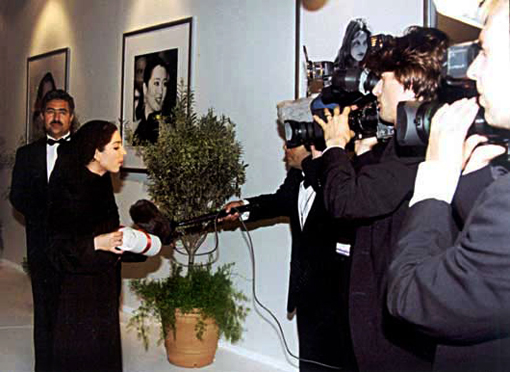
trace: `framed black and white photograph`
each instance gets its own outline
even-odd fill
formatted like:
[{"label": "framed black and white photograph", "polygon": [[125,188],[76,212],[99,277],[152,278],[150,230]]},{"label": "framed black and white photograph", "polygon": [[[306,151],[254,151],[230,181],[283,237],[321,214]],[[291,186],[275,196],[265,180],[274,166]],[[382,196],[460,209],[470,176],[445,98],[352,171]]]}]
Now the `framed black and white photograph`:
[{"label": "framed black and white photograph", "polygon": [[137,153],[133,143],[156,142],[158,135],[158,128],[157,117],[169,114],[175,105],[178,85],[182,82],[186,88],[190,89],[191,69],[192,17],[125,33],[123,37],[122,82],[121,99],[121,132],[123,143],[127,153],[125,157],[123,171],[136,172],[146,172],[141,156]]},{"label": "framed black and white photograph", "polygon": [[27,87],[26,136],[27,144],[44,136],[44,124],[41,113],[41,107],[42,99],[47,92],[54,89],[62,89],[67,91],[69,84],[68,80],[69,56],[69,48],[63,48],[38,55],[29,57],[27,61]]}]

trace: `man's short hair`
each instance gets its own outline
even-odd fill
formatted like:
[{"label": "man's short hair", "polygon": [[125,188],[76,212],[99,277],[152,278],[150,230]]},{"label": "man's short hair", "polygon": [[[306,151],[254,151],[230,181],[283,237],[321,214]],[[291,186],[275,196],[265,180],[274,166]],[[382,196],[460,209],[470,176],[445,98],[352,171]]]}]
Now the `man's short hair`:
[{"label": "man's short hair", "polygon": [[437,98],[437,91],[440,85],[441,79],[441,68],[444,56],[449,43],[447,35],[443,32],[434,28],[426,28],[418,26],[411,26],[406,31],[404,36],[396,38],[385,46],[379,51],[368,56],[366,67],[375,72],[381,74],[384,72],[394,72],[396,79],[403,85],[405,89],[412,89],[417,98],[421,98],[427,100],[431,100]]},{"label": "man's short hair", "polygon": [[41,107],[43,113],[46,109],[46,107],[49,102],[55,100],[62,100],[67,102],[69,107],[70,113],[70,114],[74,114],[75,105],[74,103],[74,99],[65,91],[61,89],[56,89],[48,92],[43,98]]}]

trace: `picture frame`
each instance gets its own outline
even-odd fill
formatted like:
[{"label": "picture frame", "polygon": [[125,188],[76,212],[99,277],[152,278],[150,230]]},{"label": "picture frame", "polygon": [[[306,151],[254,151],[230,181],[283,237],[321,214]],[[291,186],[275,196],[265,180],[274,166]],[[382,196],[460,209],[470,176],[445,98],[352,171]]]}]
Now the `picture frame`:
[{"label": "picture frame", "polygon": [[186,18],[125,33],[123,34],[122,61],[120,129],[122,140],[126,153],[122,172],[146,173],[146,168],[140,155],[130,139],[154,142],[157,137],[157,129],[154,131],[154,116],[158,114],[168,114],[175,104],[177,93],[177,88],[182,82],[189,91],[191,79],[192,35],[193,23],[193,17]]},{"label": "picture frame", "polygon": [[437,27],[437,13],[433,0],[424,0],[423,3],[423,26],[426,27]]},{"label": "picture frame", "polygon": [[52,89],[62,89],[68,92],[69,84],[69,62],[70,48],[61,48],[41,54],[33,56],[27,58],[27,75],[26,108],[26,142],[30,143],[44,136],[44,123],[40,114],[42,98],[46,92]]}]

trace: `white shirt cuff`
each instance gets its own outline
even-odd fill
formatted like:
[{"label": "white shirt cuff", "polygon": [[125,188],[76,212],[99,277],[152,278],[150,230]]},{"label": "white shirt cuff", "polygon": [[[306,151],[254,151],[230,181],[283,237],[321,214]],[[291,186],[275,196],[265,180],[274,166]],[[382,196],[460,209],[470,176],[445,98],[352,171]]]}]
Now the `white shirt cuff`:
[{"label": "white shirt cuff", "polygon": [[436,199],[451,204],[456,190],[460,175],[460,173],[453,167],[449,164],[443,162],[433,161],[426,161],[421,163],[420,162],[415,182],[414,194],[409,204],[411,206],[421,201],[428,199]]},{"label": "white shirt cuff", "polygon": [[323,154],[330,149],[334,148],[338,148],[344,150],[344,148],[342,146],[338,145],[335,145],[331,146],[326,147],[326,149],[322,152]]},{"label": "white shirt cuff", "polygon": [[[248,220],[250,216],[250,212],[248,211],[241,213],[239,217],[242,221],[244,221]],[[242,200],[244,204],[242,205],[248,205],[250,204],[248,200],[242,199],[244,200]]]}]

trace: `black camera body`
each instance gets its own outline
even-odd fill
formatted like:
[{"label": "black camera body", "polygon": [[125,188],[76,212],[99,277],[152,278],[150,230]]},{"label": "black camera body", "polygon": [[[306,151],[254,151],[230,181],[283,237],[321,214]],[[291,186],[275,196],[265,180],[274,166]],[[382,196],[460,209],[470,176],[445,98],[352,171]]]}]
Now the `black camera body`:
[{"label": "black camera body", "polygon": [[[480,50],[478,42],[467,42],[449,47],[444,57],[442,69],[443,82],[440,88],[437,101],[414,101],[400,102],[397,109],[396,134],[397,143],[402,146],[426,146],[429,138],[431,122],[437,110],[445,104],[453,102],[462,98],[468,98],[478,96],[474,82],[468,79],[467,74],[468,68],[477,56]],[[469,130],[467,135],[478,134],[486,136],[491,143],[505,144],[509,142],[510,136],[510,131],[493,127],[487,124],[484,118],[484,111],[481,107]]]},{"label": "black camera body", "polygon": [[[312,114],[321,117],[325,122],[324,109],[329,109],[331,113],[335,107],[339,106],[343,107],[355,105],[359,108],[349,113],[349,128],[355,132],[355,139],[361,139],[375,136],[382,141],[393,136],[394,128],[379,121],[376,99],[371,92],[380,79],[378,75],[364,68],[341,68],[333,62],[327,61],[314,62],[309,60],[306,49],[304,49],[307,66],[307,80],[314,85],[323,85],[317,98],[313,100],[310,107]],[[285,125],[285,133],[286,143],[288,147],[313,144],[317,149],[321,150],[325,148],[324,136],[321,126],[314,122],[286,120]],[[369,37],[369,53],[374,53],[395,40],[393,36],[380,34]]]},{"label": "black camera body", "polygon": [[[385,139],[393,136],[393,127],[383,124],[379,121],[376,101],[371,100],[367,103],[362,100],[357,100],[363,106],[357,110],[351,111],[348,118],[349,127],[355,134],[354,139],[361,139],[371,137],[376,137],[380,139]],[[287,120],[285,123],[285,133],[286,145],[290,148],[302,145],[308,145],[313,144],[317,150],[324,150],[326,147],[323,130],[319,124],[315,122],[311,122]],[[337,104],[333,103],[327,104],[323,103],[319,96],[312,102],[311,106],[312,114],[321,117],[325,122],[324,107],[332,112]]]}]

